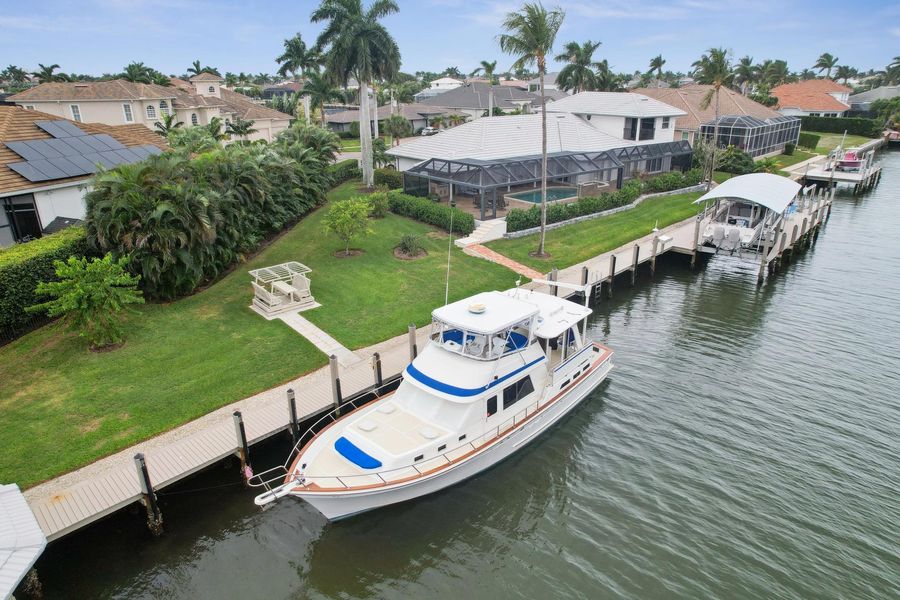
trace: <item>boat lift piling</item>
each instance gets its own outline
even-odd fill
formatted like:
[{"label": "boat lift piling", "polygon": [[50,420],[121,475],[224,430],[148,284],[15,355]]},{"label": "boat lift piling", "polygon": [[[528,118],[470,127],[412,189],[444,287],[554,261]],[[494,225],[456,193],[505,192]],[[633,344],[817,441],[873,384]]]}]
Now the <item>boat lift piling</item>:
[{"label": "boat lift piling", "polygon": [[289,426],[292,444],[296,445],[299,439],[300,434],[299,429],[298,416],[294,389],[288,389],[286,393],[287,397],[290,420]]},{"label": "boat lift piling", "polygon": [[409,359],[411,363],[417,356],[416,327],[413,323],[408,326],[409,348]]},{"label": "boat lift piling", "polygon": [[234,410],[233,415],[236,436],[238,444],[237,451],[240,461],[240,468],[242,480],[246,487],[250,478],[252,475],[252,468],[249,462],[249,445],[247,441],[247,437],[242,414],[240,410]]},{"label": "boat lift piling", "polygon": [[151,533],[155,536],[161,535],[163,531],[163,518],[158,505],[157,499],[149,474],[144,454],[138,453],[134,455],[134,460],[137,471],[141,489],[141,500],[146,509],[147,515],[147,526]]},{"label": "boat lift piling", "polygon": [[333,405],[334,409],[339,412],[342,400],[341,385],[339,374],[339,368],[337,356],[333,354],[329,356],[329,361],[331,386]]},{"label": "boat lift piling", "polygon": [[382,364],[380,355],[378,352],[374,352],[372,359],[372,363],[374,374],[374,381],[376,389],[382,387],[383,383]]},{"label": "boat lift piling", "polygon": [[637,269],[639,264],[640,250],[639,244],[635,244],[633,248],[633,260],[631,268],[631,285],[634,286],[636,282],[637,273]]}]

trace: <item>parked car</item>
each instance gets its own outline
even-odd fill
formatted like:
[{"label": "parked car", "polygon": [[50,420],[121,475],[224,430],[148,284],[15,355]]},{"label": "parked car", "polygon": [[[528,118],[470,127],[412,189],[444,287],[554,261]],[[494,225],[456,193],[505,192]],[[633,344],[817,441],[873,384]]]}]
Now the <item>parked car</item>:
[{"label": "parked car", "polygon": [[436,128],[429,126],[428,127],[424,127],[421,131],[421,135],[424,136],[428,136],[437,134],[440,130]]}]

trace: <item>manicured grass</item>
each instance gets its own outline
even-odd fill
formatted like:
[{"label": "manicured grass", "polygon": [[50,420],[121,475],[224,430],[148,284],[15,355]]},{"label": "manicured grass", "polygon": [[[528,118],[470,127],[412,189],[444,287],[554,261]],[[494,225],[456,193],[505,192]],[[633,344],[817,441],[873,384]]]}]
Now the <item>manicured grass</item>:
[{"label": "manicured grass", "polygon": [[[818,154],[827,154],[842,142],[843,134],[839,133],[831,133],[810,131],[809,133],[816,135],[821,136],[819,143],[815,150]],[[844,149],[861,145],[873,139],[862,136],[848,134],[844,142]]]},{"label": "manicured grass", "polygon": [[792,155],[781,154],[774,157],[783,167],[788,167],[817,156],[817,154],[803,151],[798,149],[795,149]]},{"label": "manicured grass", "polygon": [[552,257],[548,259],[536,259],[528,254],[537,248],[538,240],[537,234],[514,239],[499,240],[486,244],[490,248],[515,260],[543,272],[547,272],[553,267],[564,268],[578,263],[618,247],[630,241],[649,234],[655,225],[662,228],[697,214],[699,209],[692,202],[701,196],[702,191],[683,194],[653,198],[644,201],[634,209],[548,231],[545,244],[546,250]]},{"label": "manicured grass", "polygon": [[[294,259],[312,266],[312,293],[324,306],[304,314],[348,346],[358,347],[403,333],[410,322],[425,324],[433,308],[443,302],[447,236],[426,237],[427,259],[401,262],[390,253],[403,233],[429,235],[430,227],[393,215],[372,224],[376,234],[352,245],[365,250],[362,256],[338,260],[330,255],[341,243],[322,232],[321,220],[327,207],[313,213],[254,258],[205,291],[170,304],[141,305],[129,319],[127,344],[112,352],[96,354],[86,350],[84,342],[55,323],[0,348],[0,481],[28,486],[77,467],[186,422],[222,406],[294,378],[328,362],[325,356],[279,320],[267,321],[249,310],[252,293],[247,270]],[[456,299],[480,290],[511,287],[516,276],[502,267],[468,256],[454,247],[451,296]],[[346,183],[329,194],[333,200],[356,193],[357,183]]]},{"label": "manicured grass", "polygon": [[[356,152],[360,151],[360,140],[357,138],[348,138],[350,139],[340,138],[341,151],[346,152]],[[392,143],[392,139],[391,136],[381,136],[387,146],[390,147]]]}]

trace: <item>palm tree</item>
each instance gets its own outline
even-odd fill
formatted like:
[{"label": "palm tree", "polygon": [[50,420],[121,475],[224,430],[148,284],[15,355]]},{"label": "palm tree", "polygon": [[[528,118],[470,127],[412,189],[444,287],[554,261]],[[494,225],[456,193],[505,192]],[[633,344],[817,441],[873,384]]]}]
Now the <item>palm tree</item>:
[{"label": "palm tree", "polygon": [[207,125],[201,126],[208,131],[216,142],[222,141],[226,139],[227,135],[224,131],[222,118],[217,117],[212,117]]},{"label": "palm tree", "polygon": [[711,187],[712,180],[715,167],[715,155],[718,144],[719,122],[719,96],[721,88],[730,86],[734,78],[734,74],[731,69],[727,51],[723,48],[711,48],[701,58],[692,65],[694,69],[694,76],[700,84],[712,85],[701,101],[700,107],[705,110],[715,98],[715,123],[709,170],[709,178],[707,184],[707,192]]},{"label": "palm tree", "polygon": [[488,97],[488,116],[493,116],[493,97],[494,75],[497,63],[497,61],[490,62],[483,59],[480,63],[481,66],[477,68],[472,72],[472,76],[482,72],[488,81],[489,90]]},{"label": "palm tree", "polygon": [[607,60],[603,59],[597,63],[596,70],[596,90],[601,91],[623,91],[622,78],[611,71]]},{"label": "palm tree", "polygon": [[662,75],[662,67],[666,62],[662,55],[658,55],[652,59],[649,64],[649,72],[656,71],[657,87],[660,87],[661,83]]},{"label": "palm tree", "polygon": [[761,77],[765,83],[771,87],[775,87],[792,80],[792,76],[785,60],[778,60],[765,60],[761,67]]},{"label": "palm tree", "polygon": [[557,75],[557,83],[564,91],[575,90],[579,92],[597,89],[597,77],[594,71],[601,64],[593,60],[593,54],[602,43],[589,40],[580,45],[576,42],[570,42],[565,45],[565,51],[554,58],[557,62],[568,62]]},{"label": "palm tree", "polygon": [[222,76],[221,75],[218,69],[214,67],[208,66],[201,66],[201,62],[199,60],[195,60],[192,64],[187,70],[187,73],[191,76],[199,75],[200,73],[207,72],[218,76]]},{"label": "palm tree", "polygon": [[161,114],[161,121],[155,123],[154,126],[157,133],[166,138],[170,132],[178,128],[183,127],[184,123],[178,120],[174,112],[167,114]]},{"label": "palm tree", "polygon": [[68,79],[64,73],[53,73],[61,67],[55,63],[48,66],[38,63],[38,71],[31,73],[37,79],[39,83],[43,83],[63,81],[67,81]]},{"label": "palm tree", "polygon": [[300,94],[307,100],[307,123],[310,119],[310,113],[315,109],[319,107],[322,127],[325,127],[325,112],[324,105],[329,102],[340,99],[340,90],[334,85],[329,77],[314,71],[309,71],[306,76],[306,81]]},{"label": "palm tree", "polygon": [[246,120],[236,116],[235,120],[226,124],[225,133],[231,136],[236,136],[245,141],[247,136],[258,131],[253,128],[254,122],[250,120]]},{"label": "palm tree", "polygon": [[499,35],[498,41],[502,51],[517,57],[511,68],[523,68],[528,65],[537,65],[541,98],[542,144],[541,194],[541,217],[540,240],[536,255],[540,257],[547,256],[544,250],[547,210],[547,123],[544,79],[546,72],[547,55],[551,53],[557,34],[565,16],[563,10],[558,7],[548,12],[539,1],[535,3],[528,2],[522,7],[521,12],[509,12],[502,24],[507,33]]},{"label": "palm tree", "polygon": [[404,116],[397,114],[395,114],[388,117],[384,123],[384,131],[392,137],[392,145],[399,145],[401,138],[411,135],[412,131],[412,127],[409,121]]},{"label": "palm tree", "polygon": [[[325,27],[317,39],[316,47],[325,51],[327,70],[345,87],[352,75],[359,82],[360,114],[369,116],[369,87],[374,79],[390,80],[399,72],[400,54],[396,42],[379,20],[400,10],[395,0],[374,0],[367,10],[362,6],[362,0],[324,0],[311,16],[311,22],[326,22]],[[361,163],[364,184],[369,187],[374,187],[373,145],[370,127],[363,125],[360,129]]]},{"label": "palm tree", "polygon": [[759,69],[754,63],[753,58],[749,56],[743,56],[734,67],[735,83],[739,83],[742,94],[747,95],[751,87],[756,81],[759,75]]},{"label": "palm tree", "polygon": [[900,56],[898,56],[893,58],[891,63],[885,67],[883,79],[883,85],[897,85],[900,81]]},{"label": "palm tree", "polygon": [[820,73],[827,70],[826,77],[831,79],[831,71],[837,65],[839,58],[832,55],[826,52],[821,55],[813,66],[813,69],[817,69]]},{"label": "palm tree", "polygon": [[0,74],[0,78],[7,79],[12,85],[19,85],[25,82],[28,74],[25,70],[14,65],[10,65]]},{"label": "palm tree", "polygon": [[446,119],[443,115],[437,115],[431,118],[430,126],[436,129],[441,129],[445,123]]},{"label": "palm tree", "polygon": [[154,73],[153,69],[147,66],[142,62],[131,62],[125,67],[121,77],[125,80],[134,83],[152,83]]},{"label": "palm tree", "polygon": [[302,39],[298,32],[294,37],[284,40],[283,44],[284,50],[275,60],[280,66],[277,72],[283,77],[290,73],[296,81],[298,74],[305,76],[312,71],[318,71],[322,61],[322,57],[315,48],[308,48],[306,44]]},{"label": "palm tree", "polygon": [[798,75],[799,79],[806,81],[807,80],[815,79],[816,77],[814,72],[808,68],[804,68]]},{"label": "palm tree", "polygon": [[834,80],[842,80],[845,87],[849,78],[854,77],[858,75],[858,71],[854,68],[846,65],[841,65],[836,68]]},{"label": "palm tree", "polygon": [[230,88],[234,88],[237,84],[238,78],[237,80],[237,75],[231,72],[226,72],[224,76],[224,83],[226,87]]}]

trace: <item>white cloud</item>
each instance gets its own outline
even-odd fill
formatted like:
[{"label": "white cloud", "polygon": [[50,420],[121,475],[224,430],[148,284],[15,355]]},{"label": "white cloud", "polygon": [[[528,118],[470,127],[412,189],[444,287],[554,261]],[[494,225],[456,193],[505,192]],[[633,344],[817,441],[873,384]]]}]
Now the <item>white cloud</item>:
[{"label": "white cloud", "polygon": [[893,36],[896,37],[900,37],[900,27],[894,27],[889,29],[888,28],[888,32]]}]

